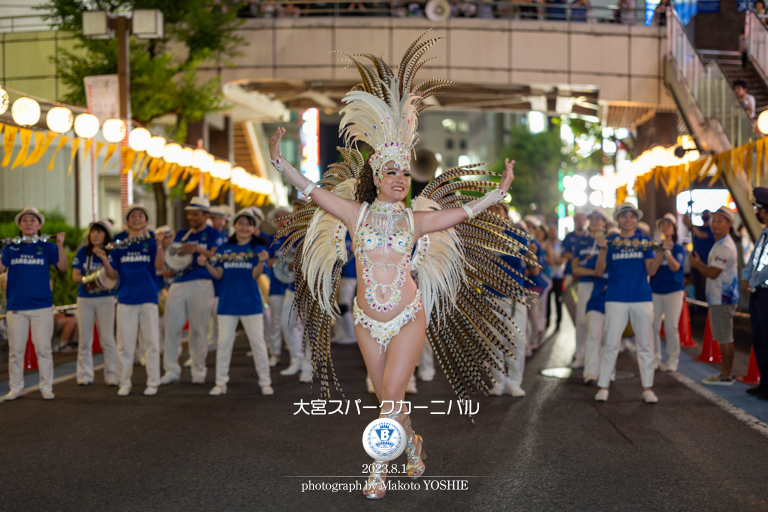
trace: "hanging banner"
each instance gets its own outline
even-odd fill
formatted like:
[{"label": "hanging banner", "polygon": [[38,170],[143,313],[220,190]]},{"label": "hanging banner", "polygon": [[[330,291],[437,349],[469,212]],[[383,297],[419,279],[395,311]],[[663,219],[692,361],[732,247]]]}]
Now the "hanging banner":
[{"label": "hanging banner", "polygon": [[18,132],[19,128],[14,126],[6,125],[3,145],[5,154],[0,166],[7,167],[10,163],[11,158],[16,136]]},{"label": "hanging banner", "polygon": [[118,75],[101,75],[97,76],[89,76],[84,78],[87,106],[91,113],[97,117],[102,125],[108,119],[120,117]]}]

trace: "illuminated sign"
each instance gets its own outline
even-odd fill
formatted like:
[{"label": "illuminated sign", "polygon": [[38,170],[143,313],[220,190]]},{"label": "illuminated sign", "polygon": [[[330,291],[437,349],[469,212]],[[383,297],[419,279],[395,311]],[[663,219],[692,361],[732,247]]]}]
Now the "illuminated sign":
[{"label": "illuminated sign", "polygon": [[311,181],[316,182],[320,181],[319,148],[319,110],[316,108],[310,108],[301,112],[300,117],[300,156],[301,154],[300,168],[301,172]]}]

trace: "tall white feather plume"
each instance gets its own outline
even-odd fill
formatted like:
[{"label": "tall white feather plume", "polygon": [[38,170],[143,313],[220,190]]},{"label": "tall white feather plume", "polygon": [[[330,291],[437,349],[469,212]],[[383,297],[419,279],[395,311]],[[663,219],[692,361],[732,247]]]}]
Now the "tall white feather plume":
[{"label": "tall white feather plume", "polygon": [[[337,259],[343,263],[347,262],[346,239],[347,228],[340,220],[321,209],[317,209],[307,230],[303,247],[302,270],[312,297],[320,303],[322,308],[331,315],[338,315],[333,279],[334,263]],[[348,179],[335,187],[332,192],[342,198],[355,200],[356,179]]]},{"label": "tall white feather plume", "polygon": [[[465,259],[460,240],[454,229],[450,229],[429,233],[430,242],[428,250],[418,270],[418,282],[422,297],[426,318],[430,318],[431,311],[437,302],[443,304],[438,316],[441,320],[445,316],[447,307],[455,307],[457,294],[461,284],[467,279],[464,271]],[[427,211],[442,210],[439,204],[420,195],[412,204],[412,208],[415,212],[420,211]],[[438,302],[439,297],[444,300]]]}]

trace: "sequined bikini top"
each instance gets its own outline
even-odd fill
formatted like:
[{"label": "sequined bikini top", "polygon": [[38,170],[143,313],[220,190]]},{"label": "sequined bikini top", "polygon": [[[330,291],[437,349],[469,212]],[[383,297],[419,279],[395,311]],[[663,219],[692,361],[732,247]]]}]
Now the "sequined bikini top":
[{"label": "sequined bikini top", "polygon": [[358,215],[357,228],[355,235],[355,239],[357,250],[371,251],[379,247],[392,247],[394,251],[400,254],[412,254],[414,244],[413,221],[413,214],[411,209],[405,209],[408,226],[399,229],[388,236],[379,232],[375,227],[365,224],[364,221],[368,215],[371,206],[364,202]]}]

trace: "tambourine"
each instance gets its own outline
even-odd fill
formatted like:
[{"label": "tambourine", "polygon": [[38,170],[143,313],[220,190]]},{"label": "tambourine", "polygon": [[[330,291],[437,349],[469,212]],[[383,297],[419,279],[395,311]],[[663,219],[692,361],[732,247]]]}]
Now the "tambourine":
[{"label": "tambourine", "polygon": [[623,249],[642,250],[657,249],[662,247],[662,242],[657,242],[646,240],[628,240],[616,238],[609,244],[618,249]]},{"label": "tambourine", "polygon": [[278,258],[273,267],[273,272],[276,279],[285,284],[289,284],[295,281],[295,270],[289,270],[289,266],[293,263],[294,257],[296,251],[295,246],[290,247],[283,255]]},{"label": "tambourine", "polygon": [[139,236],[115,241],[110,243],[105,246],[105,250],[112,250],[118,248],[124,248],[137,243],[151,239],[152,235],[148,234],[144,234]]},{"label": "tambourine", "polygon": [[193,261],[193,254],[181,255],[178,254],[178,250],[183,246],[183,242],[174,242],[165,250],[165,263],[174,273],[178,274],[192,267]]},{"label": "tambourine", "polygon": [[116,281],[111,279],[107,276],[105,267],[102,267],[83,276],[82,283],[86,291],[91,294],[96,294],[111,290],[115,287]]},{"label": "tambourine", "polygon": [[13,243],[14,244],[46,242],[57,237],[55,235],[42,234],[44,235],[23,236],[19,236],[0,240],[0,246],[2,246]]}]

